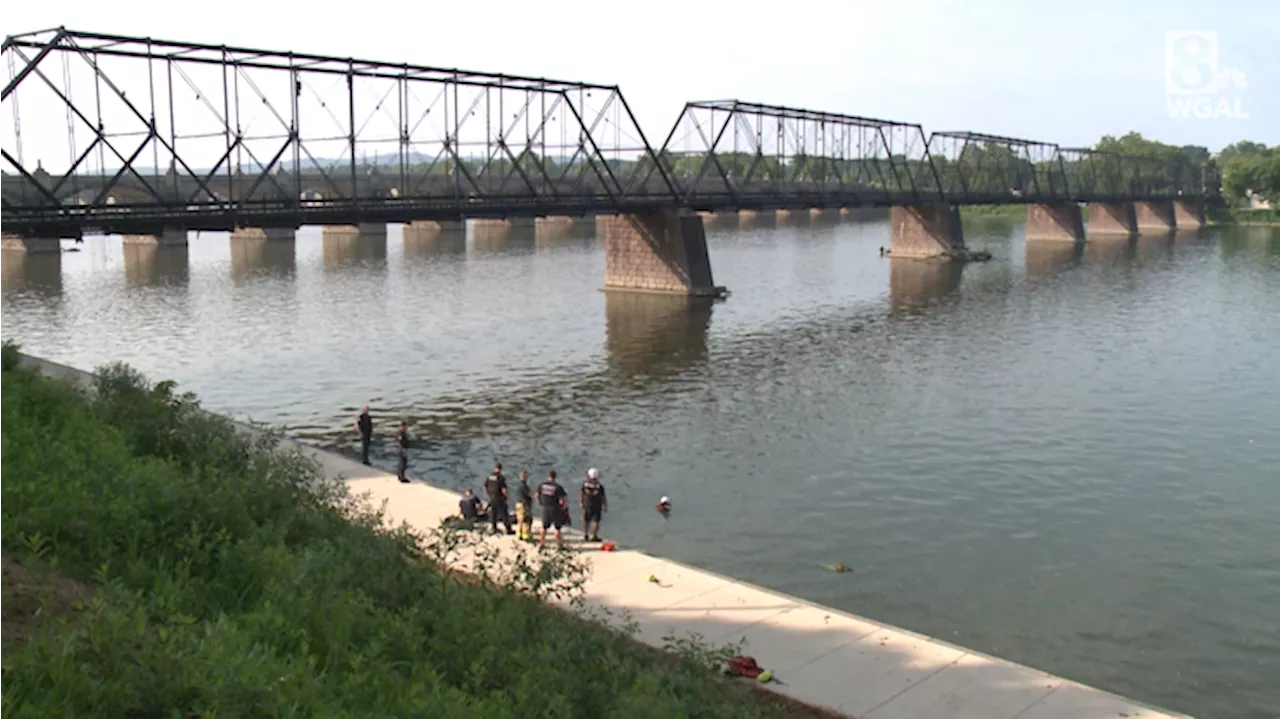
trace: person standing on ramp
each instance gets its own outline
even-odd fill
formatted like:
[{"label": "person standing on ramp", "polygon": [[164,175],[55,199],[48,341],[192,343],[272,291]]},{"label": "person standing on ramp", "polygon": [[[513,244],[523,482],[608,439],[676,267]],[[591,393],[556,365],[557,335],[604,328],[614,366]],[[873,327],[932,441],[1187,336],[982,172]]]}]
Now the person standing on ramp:
[{"label": "person standing on ramp", "polygon": [[607,512],[607,498],[605,490],[599,479],[599,470],[592,468],[587,471],[587,477],[579,493],[580,508],[583,514],[584,525],[583,530],[588,541],[595,542],[601,541],[599,534],[599,528],[603,513]]},{"label": "person standing on ramp", "polygon": [[539,542],[539,550],[545,547],[546,532],[548,528],[554,525],[557,544],[559,548],[563,549],[562,529],[564,522],[563,505],[567,494],[563,487],[556,481],[557,473],[553,470],[548,473],[547,478],[538,488],[538,495],[542,518]]},{"label": "person standing on ramp", "polygon": [[532,524],[533,520],[532,507],[532,491],[528,484],[528,478],[529,474],[527,469],[521,469],[519,476],[519,482],[517,487],[516,514],[518,529],[519,540],[532,541]]},{"label": "person standing on ramp", "polygon": [[408,462],[407,451],[409,447],[409,435],[406,421],[402,421],[397,435],[398,465],[398,478],[401,483],[408,483],[407,472]]},{"label": "person standing on ramp", "polygon": [[498,533],[498,524],[501,519],[505,527],[505,531],[507,535],[515,534],[512,528],[508,505],[509,493],[506,479],[502,472],[502,464],[495,462],[493,471],[485,480],[484,487],[489,500],[489,507],[488,511],[492,533]]},{"label": "person standing on ramp", "polygon": [[356,425],[361,441],[362,457],[362,463],[367,466],[370,465],[369,453],[373,434],[373,422],[370,413],[369,405],[366,404],[358,418]]}]

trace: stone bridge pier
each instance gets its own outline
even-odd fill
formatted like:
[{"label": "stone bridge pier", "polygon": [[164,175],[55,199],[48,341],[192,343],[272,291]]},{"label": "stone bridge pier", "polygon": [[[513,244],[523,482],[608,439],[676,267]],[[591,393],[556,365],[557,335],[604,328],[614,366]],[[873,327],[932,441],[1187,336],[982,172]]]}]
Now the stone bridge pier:
[{"label": "stone bridge pier", "polygon": [[892,206],[890,215],[891,229],[890,254],[896,258],[935,258],[963,256],[966,250],[960,217],[959,208],[946,204],[939,203],[926,205]]},{"label": "stone bridge pier", "polygon": [[494,218],[478,218],[470,220],[470,232],[474,248],[478,251],[487,252],[497,252],[514,247],[532,247],[536,244],[537,224],[534,217]]},{"label": "stone bridge pier", "polygon": [[745,209],[738,212],[739,228],[742,229],[765,228],[773,228],[777,226],[777,212],[770,210],[757,210]]},{"label": "stone bridge pier", "polygon": [[1052,240],[1073,242],[1085,239],[1085,230],[1082,211],[1078,203],[1072,202],[1046,204],[1029,204],[1027,207],[1026,240]]},{"label": "stone bridge pier", "polygon": [[1138,232],[1142,234],[1166,234],[1171,232],[1176,228],[1175,209],[1175,203],[1171,201],[1142,201],[1135,204],[1135,225]]},{"label": "stone bridge pier", "polygon": [[385,262],[387,255],[387,224],[380,223],[362,223],[355,225],[334,225],[324,226],[322,232],[324,267],[329,270],[337,270],[351,263],[368,262],[376,263]]},{"label": "stone bridge pier", "polygon": [[1088,234],[1119,235],[1132,235],[1137,233],[1137,221],[1134,203],[1130,202],[1093,202],[1088,205],[1089,218],[1088,225]]},{"label": "stone bridge pier", "polygon": [[406,257],[429,258],[446,255],[466,255],[466,229],[463,221],[432,221],[416,220],[404,225],[402,230],[403,248]]},{"label": "stone bridge pier", "polygon": [[179,246],[186,247],[188,240],[188,234],[185,228],[164,227],[159,234],[128,234],[122,235],[122,242],[126,245],[161,246],[170,247]]},{"label": "stone bridge pier", "polygon": [[1206,223],[1206,204],[1204,199],[1194,199],[1178,200],[1174,201],[1174,212],[1175,224],[1178,229],[1193,230],[1203,227]]},{"label": "stone bridge pier", "polygon": [[606,253],[606,275],[604,289],[676,294],[690,296],[721,296],[725,289],[714,285],[702,218],[695,214],[669,210],[650,210],[642,212],[598,217],[597,226],[605,241]]},{"label": "stone bridge pier", "polygon": [[265,270],[291,272],[296,268],[296,227],[243,227],[234,229],[230,234],[231,266],[233,278],[238,280],[247,278],[256,271]]},{"label": "stone bridge pier", "polygon": [[60,257],[61,249],[60,239],[44,237],[38,238],[26,237],[19,235],[6,233],[0,241],[0,249],[7,253],[48,254],[56,255]]}]

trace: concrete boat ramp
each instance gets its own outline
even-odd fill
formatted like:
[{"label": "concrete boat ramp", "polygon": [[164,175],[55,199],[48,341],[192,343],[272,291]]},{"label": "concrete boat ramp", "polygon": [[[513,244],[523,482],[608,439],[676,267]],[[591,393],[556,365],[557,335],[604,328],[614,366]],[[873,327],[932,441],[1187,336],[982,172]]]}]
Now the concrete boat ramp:
[{"label": "concrete boat ramp", "polygon": [[[745,639],[745,651],[783,682],[769,688],[811,705],[862,719],[929,719],[937,717],[984,719],[1161,719],[1187,716],[1163,711],[1036,670],[954,646],[934,639],[630,549],[603,553],[593,545],[581,545],[592,570],[584,589],[587,606],[627,615],[638,624],[637,640],[661,649],[667,636],[699,635],[704,642],[721,645]],[[437,527],[444,517],[458,513],[458,494],[417,482],[401,484],[395,476],[328,452],[307,449],[329,476],[343,479],[350,491],[382,507],[389,525],[407,524],[422,533]],[[494,537],[490,542],[515,544],[515,537]]]}]

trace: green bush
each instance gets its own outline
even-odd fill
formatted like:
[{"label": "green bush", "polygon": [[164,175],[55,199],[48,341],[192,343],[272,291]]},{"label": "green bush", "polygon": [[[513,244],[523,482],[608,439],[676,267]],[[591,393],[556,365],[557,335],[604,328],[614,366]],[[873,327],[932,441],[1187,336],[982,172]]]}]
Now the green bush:
[{"label": "green bush", "polygon": [[388,531],[305,458],[278,450],[278,436],[252,434],[201,410],[193,396],[175,394],[172,384],[151,385],[125,366],[105,367],[91,396],[17,366],[15,347],[5,346],[3,360],[3,544],[5,552],[40,559],[64,575],[93,583],[97,592],[87,608],[74,617],[47,625],[26,644],[6,651],[3,712],[14,717],[513,717],[756,717],[772,711],[742,689],[712,678],[695,652],[669,659],[657,658],[623,634],[545,606],[538,597],[581,591],[582,567],[567,553],[544,565],[480,555],[477,579],[438,570],[436,561],[469,540],[444,531],[428,541],[405,530]]}]

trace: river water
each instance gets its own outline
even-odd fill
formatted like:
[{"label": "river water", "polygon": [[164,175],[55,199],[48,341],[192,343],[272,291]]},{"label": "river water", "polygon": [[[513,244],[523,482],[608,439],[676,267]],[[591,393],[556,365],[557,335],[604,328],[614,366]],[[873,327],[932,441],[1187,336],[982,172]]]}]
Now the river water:
[{"label": "river water", "polygon": [[[1280,694],[1280,229],[1245,227],[1071,246],[1024,242],[1022,223],[989,219],[965,224],[969,245],[991,249],[996,261],[964,268],[879,258],[889,232],[884,220],[708,230],[716,281],[734,292],[727,302],[700,307],[661,297],[602,293],[603,245],[586,231],[405,240],[395,226],[386,245],[341,245],[304,228],[294,249],[233,250],[225,234],[193,235],[188,249],[122,247],[118,238],[91,238],[58,268],[51,258],[4,259],[3,334],[33,353],[86,368],[118,359],[199,392],[208,408],[285,425],[311,442],[353,450],[355,408],[369,401],[384,433],[378,462],[389,466],[392,422],[405,416],[419,438],[411,471],[445,487],[476,486],[495,456],[538,477],[553,465],[574,485],[588,466],[600,467],[612,498],[605,532],[622,543],[932,635],[1152,703],[1204,717],[1275,717]],[[660,495],[671,495],[677,511],[665,523],[652,508]],[[821,565],[840,561],[856,572],[836,575]]]}]

